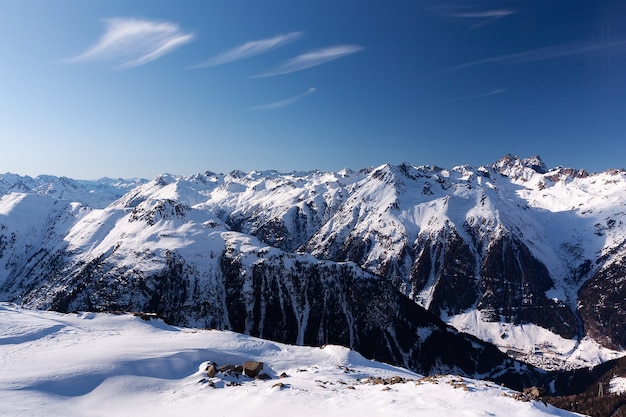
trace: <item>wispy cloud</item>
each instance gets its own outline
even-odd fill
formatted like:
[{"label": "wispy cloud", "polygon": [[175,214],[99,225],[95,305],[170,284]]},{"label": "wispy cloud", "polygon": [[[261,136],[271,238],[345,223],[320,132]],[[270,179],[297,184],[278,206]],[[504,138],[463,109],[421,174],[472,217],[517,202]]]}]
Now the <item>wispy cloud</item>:
[{"label": "wispy cloud", "polygon": [[477,18],[499,18],[507,16],[518,12],[510,9],[497,9],[495,10],[476,11],[468,12],[454,12],[447,15],[451,17],[464,18],[468,18],[472,19]]},{"label": "wispy cloud", "polygon": [[252,107],[252,109],[263,110],[269,110],[281,108],[288,106],[300,100],[316,91],[316,87],[311,87],[305,92],[289,98],[279,101],[269,103],[257,106]]},{"label": "wispy cloud", "polygon": [[469,96],[458,97],[446,99],[444,99],[441,101],[448,102],[462,101],[476,99],[504,93],[508,91],[507,89],[496,89],[485,93]]},{"label": "wispy cloud", "polygon": [[442,5],[429,8],[438,14],[449,18],[464,19],[468,21],[475,22],[470,26],[473,28],[484,26],[495,21],[518,12],[518,10],[501,8],[497,9],[485,9],[475,5]]},{"label": "wispy cloud", "polygon": [[569,43],[534,49],[511,54],[498,56],[472,61],[451,67],[446,69],[446,71],[456,71],[484,64],[501,62],[511,64],[527,63],[545,61],[565,57],[581,55],[589,53],[617,48],[626,47],[626,40],[619,40],[619,41],[583,44],[581,43]]},{"label": "wispy cloud", "polygon": [[169,22],[130,18],[111,18],[103,20],[106,26],[106,31],[95,44],[80,55],[69,60],[69,62],[92,61],[108,61],[114,63],[117,69],[124,69],[141,66],[155,60],[193,40],[194,36],[192,33],[184,33],[177,24]]},{"label": "wispy cloud", "polygon": [[216,66],[262,54],[296,40],[302,36],[302,32],[291,32],[291,33],[275,36],[275,37],[247,42],[241,45],[217,55],[202,63],[190,68],[200,68]]},{"label": "wispy cloud", "polygon": [[353,54],[362,50],[362,46],[350,45],[339,45],[309,52],[295,57],[284,62],[272,70],[258,75],[253,76],[250,78],[267,77],[287,74],[313,67]]}]

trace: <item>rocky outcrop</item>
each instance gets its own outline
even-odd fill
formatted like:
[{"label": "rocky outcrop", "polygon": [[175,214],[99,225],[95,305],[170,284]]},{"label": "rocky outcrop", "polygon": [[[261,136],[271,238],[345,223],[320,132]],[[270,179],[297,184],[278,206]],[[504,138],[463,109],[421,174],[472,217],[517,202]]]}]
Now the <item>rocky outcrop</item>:
[{"label": "rocky outcrop", "polygon": [[578,335],[577,330],[576,319],[572,310],[562,302],[548,299],[545,294],[554,284],[546,267],[530,254],[530,250],[514,237],[506,236],[493,242],[490,246],[481,266],[481,295],[477,308],[482,311],[485,319],[491,321],[504,321],[517,324],[528,323],[534,323],[566,338],[573,338]]},{"label": "rocky outcrop", "polygon": [[242,365],[243,369],[243,374],[251,378],[255,378],[260,375],[260,374],[263,369],[264,365],[262,362],[254,361],[247,361]]},{"label": "rocky outcrop", "polygon": [[579,294],[580,304],[579,309],[587,334],[604,345],[613,349],[620,350],[626,349],[626,333],[625,329],[626,317],[626,262],[620,259],[598,272],[581,287]]},{"label": "rocky outcrop", "polygon": [[416,247],[411,258],[415,259],[410,271],[412,298],[418,303],[437,315],[444,313],[448,315],[458,314],[476,305],[481,295],[480,278],[477,274],[476,257],[469,246],[459,235],[455,230],[445,230],[433,238],[425,239]]}]

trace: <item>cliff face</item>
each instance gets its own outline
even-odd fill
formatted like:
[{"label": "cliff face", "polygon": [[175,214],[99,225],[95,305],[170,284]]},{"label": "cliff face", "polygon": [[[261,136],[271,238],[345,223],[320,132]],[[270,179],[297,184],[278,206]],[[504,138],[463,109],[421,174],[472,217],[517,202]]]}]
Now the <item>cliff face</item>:
[{"label": "cliff face", "polygon": [[582,287],[579,293],[579,311],[584,321],[587,334],[604,345],[616,350],[626,350],[626,333],[624,323],[626,323],[626,265],[621,261],[617,261],[608,265],[603,269],[595,273]]}]

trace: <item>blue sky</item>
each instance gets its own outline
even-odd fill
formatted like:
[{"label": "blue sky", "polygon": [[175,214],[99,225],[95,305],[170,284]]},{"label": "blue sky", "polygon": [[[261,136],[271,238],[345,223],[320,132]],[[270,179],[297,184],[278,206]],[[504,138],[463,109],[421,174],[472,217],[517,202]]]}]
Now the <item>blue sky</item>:
[{"label": "blue sky", "polygon": [[2,140],[0,171],[28,175],[51,174],[87,179],[103,177],[153,177],[161,173],[187,175],[208,170],[227,173],[233,170],[328,171],[403,162],[444,166],[490,164],[508,152],[523,157],[539,154],[550,167],[560,165],[596,171],[626,167],[626,5],[625,1],[517,0],[430,1],[408,0],[294,1],[290,0],[164,1],[0,0],[0,133]]}]

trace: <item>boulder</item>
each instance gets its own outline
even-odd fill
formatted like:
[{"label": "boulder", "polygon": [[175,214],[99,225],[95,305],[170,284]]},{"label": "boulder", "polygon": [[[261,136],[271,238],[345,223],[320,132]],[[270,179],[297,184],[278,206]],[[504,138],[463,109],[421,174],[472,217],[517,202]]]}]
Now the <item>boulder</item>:
[{"label": "boulder", "polygon": [[232,373],[235,369],[235,365],[230,364],[226,364],[219,367],[219,371],[225,373]]},{"label": "boulder", "polygon": [[263,368],[263,364],[262,362],[254,361],[246,361],[243,365],[243,374],[251,378],[255,378],[260,372]]},{"label": "boulder", "polygon": [[216,364],[212,363],[211,363],[207,366],[206,370],[207,376],[211,378],[215,377],[217,373],[217,368]]}]

